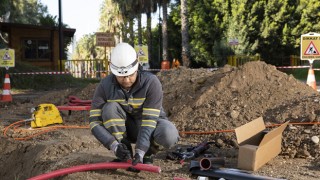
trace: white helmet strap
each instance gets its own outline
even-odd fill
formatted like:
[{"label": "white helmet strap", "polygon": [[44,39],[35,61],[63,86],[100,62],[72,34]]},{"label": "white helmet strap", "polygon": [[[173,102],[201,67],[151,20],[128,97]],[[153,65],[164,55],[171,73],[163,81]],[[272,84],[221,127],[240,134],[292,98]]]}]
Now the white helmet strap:
[{"label": "white helmet strap", "polygon": [[138,63],[138,62],[137,58],[134,62],[129,65],[125,67],[121,66],[123,67],[118,67],[111,63],[110,64],[111,68],[115,70],[120,74],[125,74]]}]

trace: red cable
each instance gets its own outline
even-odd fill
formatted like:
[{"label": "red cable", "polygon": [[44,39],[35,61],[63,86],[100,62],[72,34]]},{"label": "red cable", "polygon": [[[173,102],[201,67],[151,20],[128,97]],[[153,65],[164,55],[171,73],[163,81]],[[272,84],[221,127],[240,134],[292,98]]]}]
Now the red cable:
[{"label": "red cable", "polygon": [[[27,180],[45,180],[68,174],[74,173],[75,172],[79,172],[92,170],[109,169],[126,169],[130,167],[133,167],[132,164],[131,163],[123,162],[104,162],[106,163],[101,163],[91,164],[81,165],[63,169],[61,169],[47,173],[30,178]],[[150,172],[159,173],[161,172],[161,167],[145,164],[138,163],[134,168],[138,170],[146,171]]]}]

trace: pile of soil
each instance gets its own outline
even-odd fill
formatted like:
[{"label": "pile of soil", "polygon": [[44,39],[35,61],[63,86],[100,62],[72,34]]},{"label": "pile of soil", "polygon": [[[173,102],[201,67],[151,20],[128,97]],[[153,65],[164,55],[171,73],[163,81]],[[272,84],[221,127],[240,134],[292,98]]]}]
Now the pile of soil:
[{"label": "pile of soil", "polygon": [[[208,152],[218,157],[226,157],[227,162],[226,167],[231,168],[236,168],[238,144],[234,133],[229,131],[261,116],[267,125],[280,124],[290,120],[290,124],[283,134],[282,153],[253,174],[279,178],[298,179],[318,179],[320,175],[319,151],[320,147],[319,141],[320,131],[318,127],[320,116],[320,97],[317,91],[292,76],[279,71],[275,67],[262,62],[250,62],[240,67],[225,66],[216,70],[210,69],[189,69],[182,67],[173,70],[163,71],[156,73],[163,85],[164,97],[163,104],[170,120],[174,122],[181,134],[181,140],[171,151],[178,147],[188,145],[195,145],[207,140],[214,142]],[[85,100],[92,98],[96,84],[91,84],[83,89],[66,89],[52,92],[48,91],[23,94],[13,94],[14,102],[0,104],[1,109],[0,116],[1,121],[0,129],[6,133],[0,136],[1,140],[0,151],[1,158],[0,169],[0,176],[6,179],[24,179],[55,170],[83,164],[111,161],[115,156],[101,145],[91,134],[89,128],[77,129],[64,129],[52,131],[23,141],[16,138],[27,135],[33,134],[25,130],[29,126],[7,130],[8,125],[20,119],[30,118],[30,108],[35,107],[39,104],[46,103],[52,103],[56,105],[62,105],[67,103],[67,97],[73,95]],[[123,170],[111,171],[95,171],[75,173],[61,177],[61,179],[148,179],[172,179],[177,176],[187,179],[195,179],[188,170],[188,162],[182,165],[175,161],[166,160],[166,151],[157,154],[154,165],[161,166],[162,173],[156,175],[151,173],[143,172],[137,174]],[[66,125],[88,125],[87,114],[80,112],[74,112],[70,115],[63,111],[62,116]],[[194,133],[205,133],[200,135]]]}]

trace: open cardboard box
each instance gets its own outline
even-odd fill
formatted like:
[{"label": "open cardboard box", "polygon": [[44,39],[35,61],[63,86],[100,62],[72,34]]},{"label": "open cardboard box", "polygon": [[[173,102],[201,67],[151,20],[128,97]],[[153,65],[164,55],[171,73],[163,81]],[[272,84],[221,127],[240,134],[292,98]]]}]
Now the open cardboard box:
[{"label": "open cardboard box", "polygon": [[262,117],[260,117],[250,122],[235,129],[237,140],[239,144],[238,164],[238,168],[246,170],[255,171],[272,159],[278,155],[281,151],[282,133],[288,124],[290,122],[287,122],[278,127],[271,130],[272,131],[267,131]]}]

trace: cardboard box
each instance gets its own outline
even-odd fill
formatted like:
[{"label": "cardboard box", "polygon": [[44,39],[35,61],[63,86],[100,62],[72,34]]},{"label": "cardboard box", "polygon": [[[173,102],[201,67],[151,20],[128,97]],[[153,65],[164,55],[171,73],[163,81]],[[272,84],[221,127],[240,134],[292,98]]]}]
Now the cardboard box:
[{"label": "cardboard box", "polygon": [[262,117],[260,117],[246,124],[235,129],[237,140],[239,144],[238,167],[240,169],[255,171],[272,159],[278,155],[281,151],[282,133],[288,124],[290,122],[287,122],[278,127],[271,130],[272,131],[267,131]]}]

